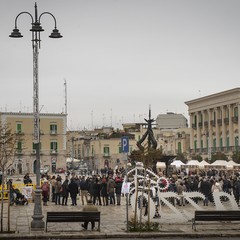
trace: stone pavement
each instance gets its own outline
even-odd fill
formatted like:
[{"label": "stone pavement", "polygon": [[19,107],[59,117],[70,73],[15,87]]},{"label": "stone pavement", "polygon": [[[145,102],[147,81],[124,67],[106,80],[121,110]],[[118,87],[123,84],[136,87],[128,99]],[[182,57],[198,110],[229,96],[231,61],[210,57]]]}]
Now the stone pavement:
[{"label": "stone pavement", "polygon": [[[197,231],[192,230],[191,222],[177,223],[179,222],[172,223],[159,219],[153,221],[160,221],[161,228],[160,226],[159,232],[137,233],[126,232],[126,211],[125,200],[123,197],[121,206],[114,205],[104,206],[97,206],[101,212],[101,229],[100,233],[97,231],[83,230],[81,226],[82,223],[48,223],[48,232],[42,231],[31,231],[30,227],[32,219],[34,203],[31,203],[27,206],[11,206],[10,223],[12,233],[0,233],[0,239],[56,239],[97,238],[119,238],[124,237],[128,238],[135,237],[141,238],[167,237],[173,237],[186,236],[194,238],[195,237],[228,236],[240,237],[240,223],[236,222],[230,223],[202,223],[197,226]],[[50,201],[47,206],[43,206],[44,222],[47,211],[74,211],[83,209],[81,205],[73,206],[66,206],[56,205]],[[4,232],[7,228],[7,203],[4,203]],[[133,212],[131,206],[129,208],[129,219],[133,216]],[[193,210],[188,206],[184,206],[184,210]],[[165,209],[165,215],[168,210]],[[169,211],[169,217],[171,214]]]}]

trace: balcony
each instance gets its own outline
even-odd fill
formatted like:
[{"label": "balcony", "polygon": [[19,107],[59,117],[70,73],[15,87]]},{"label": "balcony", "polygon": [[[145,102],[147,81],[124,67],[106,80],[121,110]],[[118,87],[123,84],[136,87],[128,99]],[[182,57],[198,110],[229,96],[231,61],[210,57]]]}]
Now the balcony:
[{"label": "balcony", "polygon": [[198,125],[200,128],[201,128],[203,124],[201,123],[203,122],[199,122]]},{"label": "balcony", "polygon": [[17,130],[16,133],[18,135],[24,135],[23,131],[21,130]]},{"label": "balcony", "polygon": [[103,157],[110,157],[110,153],[105,153],[104,152]]},{"label": "balcony", "polygon": [[55,150],[51,149],[50,152],[51,155],[57,155],[57,150]]},{"label": "balcony", "polygon": [[204,126],[207,127],[208,127],[208,121],[204,121]]},{"label": "balcony", "polygon": [[196,123],[193,123],[192,126],[193,129],[196,129]]},{"label": "balcony", "polygon": [[229,118],[224,118],[224,122],[225,124],[229,124]]},{"label": "balcony", "polygon": [[17,149],[16,152],[17,155],[23,155],[23,150],[21,149]]},{"label": "balcony", "polygon": [[222,119],[217,119],[217,124],[220,126],[222,126]]},{"label": "balcony", "polygon": [[216,126],[215,121],[216,120],[211,120],[210,123],[211,126],[215,127]]},{"label": "balcony", "polygon": [[50,133],[50,135],[57,135],[57,130],[51,130]]},{"label": "balcony", "polygon": [[232,122],[236,124],[238,124],[238,118],[239,117],[235,116],[233,117],[232,118]]}]

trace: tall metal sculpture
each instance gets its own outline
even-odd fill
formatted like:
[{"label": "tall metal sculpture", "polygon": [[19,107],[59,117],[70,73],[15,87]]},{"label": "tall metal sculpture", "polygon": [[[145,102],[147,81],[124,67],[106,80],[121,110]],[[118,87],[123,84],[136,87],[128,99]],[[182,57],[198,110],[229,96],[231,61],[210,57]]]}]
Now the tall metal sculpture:
[{"label": "tall metal sculpture", "polygon": [[137,143],[138,148],[139,148],[143,153],[145,149],[143,145],[142,144],[146,138],[148,139],[147,144],[147,150],[149,151],[151,149],[156,149],[157,147],[157,141],[155,140],[152,128],[152,123],[156,121],[155,120],[151,118],[151,109],[149,106],[149,118],[148,120],[144,118],[144,119],[147,123],[147,130],[142,137]]}]

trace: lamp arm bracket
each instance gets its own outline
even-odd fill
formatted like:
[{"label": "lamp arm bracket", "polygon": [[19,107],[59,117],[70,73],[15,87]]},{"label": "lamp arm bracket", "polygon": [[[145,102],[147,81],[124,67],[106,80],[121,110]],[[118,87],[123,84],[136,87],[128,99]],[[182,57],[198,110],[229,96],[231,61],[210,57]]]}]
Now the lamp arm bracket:
[{"label": "lamp arm bracket", "polygon": [[19,16],[23,14],[27,14],[31,17],[32,21],[32,25],[34,21],[33,18],[33,16],[28,12],[24,11],[20,13],[16,16],[15,21],[15,28],[17,28],[17,20]]},{"label": "lamp arm bracket", "polygon": [[48,14],[52,16],[54,20],[55,26],[55,30],[56,28],[56,19],[52,13],[48,12],[42,12],[44,13],[40,14],[39,19],[39,24],[40,22],[41,17],[45,14]]}]

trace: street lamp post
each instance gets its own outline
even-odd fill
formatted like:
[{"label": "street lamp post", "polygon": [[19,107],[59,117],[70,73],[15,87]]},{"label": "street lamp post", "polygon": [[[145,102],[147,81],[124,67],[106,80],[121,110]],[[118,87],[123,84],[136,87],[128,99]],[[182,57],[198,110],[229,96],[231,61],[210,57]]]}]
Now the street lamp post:
[{"label": "street lamp post", "polygon": [[55,26],[49,38],[61,38],[61,35],[56,27],[56,20],[54,16],[49,12],[43,12],[38,18],[37,5],[35,2],[35,12],[34,17],[28,12],[24,11],[24,12],[19,13],[15,19],[15,27],[13,31],[9,37],[15,38],[19,38],[23,37],[19,31],[17,27],[17,20],[19,16],[23,14],[27,14],[31,17],[32,23],[31,22],[32,27],[30,30],[32,33],[33,62],[33,106],[34,128],[34,141],[36,149],[36,187],[34,201],[34,210],[32,218],[31,227],[32,230],[40,230],[44,229],[44,224],[42,212],[41,194],[40,177],[40,129],[39,106],[39,100],[38,77],[38,57],[41,39],[40,38],[40,33],[45,30],[41,26],[40,20],[43,15],[47,14],[52,16],[54,20]]}]

